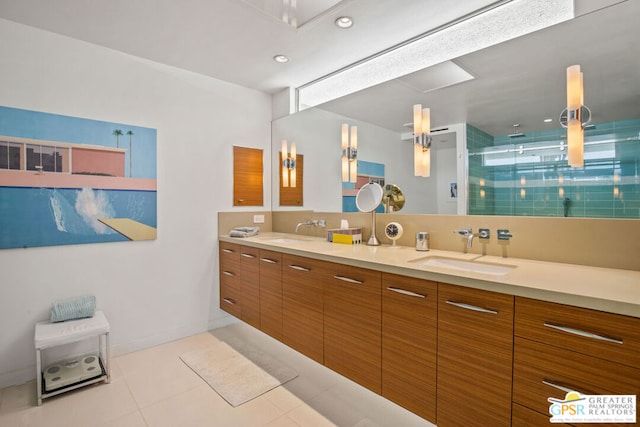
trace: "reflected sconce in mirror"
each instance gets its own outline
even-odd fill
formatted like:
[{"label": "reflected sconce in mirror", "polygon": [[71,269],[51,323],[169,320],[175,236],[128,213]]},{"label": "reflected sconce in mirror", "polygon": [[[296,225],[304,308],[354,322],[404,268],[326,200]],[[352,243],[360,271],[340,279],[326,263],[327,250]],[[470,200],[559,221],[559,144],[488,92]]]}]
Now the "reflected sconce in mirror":
[{"label": "reflected sconce in mirror", "polygon": [[296,187],[296,150],[295,143],[291,143],[290,153],[287,153],[287,140],[282,140],[281,158],[282,162],[282,187]]},{"label": "reflected sconce in mirror", "polygon": [[342,124],[342,130],[341,134],[342,142],[342,155],[341,159],[342,163],[342,182],[348,182],[355,183],[357,180],[357,127],[346,124]]},{"label": "reflected sconce in mirror", "polygon": [[430,150],[432,139],[430,135],[430,108],[424,108],[419,104],[415,104],[413,108],[414,146],[414,175],[422,177],[430,177]]},{"label": "reflected sconce in mirror", "polygon": [[567,130],[567,154],[569,167],[584,167],[584,128],[591,122],[591,111],[584,104],[584,97],[583,74],[580,69],[580,65],[572,65],[567,68],[567,108],[561,113],[560,122]]}]

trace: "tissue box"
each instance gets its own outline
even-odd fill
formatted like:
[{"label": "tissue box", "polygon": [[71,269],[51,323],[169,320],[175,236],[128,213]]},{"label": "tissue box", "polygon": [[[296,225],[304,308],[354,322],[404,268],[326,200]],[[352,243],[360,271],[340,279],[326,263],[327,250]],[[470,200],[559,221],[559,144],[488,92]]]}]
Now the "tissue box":
[{"label": "tissue box", "polygon": [[335,229],[327,230],[327,239],[329,242],[347,244],[360,244],[362,241],[362,228],[349,228],[347,229]]}]

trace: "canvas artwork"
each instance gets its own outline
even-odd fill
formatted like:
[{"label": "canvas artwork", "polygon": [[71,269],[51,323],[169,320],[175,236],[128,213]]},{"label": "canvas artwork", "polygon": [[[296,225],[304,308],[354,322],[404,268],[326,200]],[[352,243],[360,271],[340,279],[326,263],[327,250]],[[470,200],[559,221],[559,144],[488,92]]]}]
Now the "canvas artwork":
[{"label": "canvas artwork", "polygon": [[100,121],[0,106],[0,249],[157,239],[156,130],[138,126]]}]

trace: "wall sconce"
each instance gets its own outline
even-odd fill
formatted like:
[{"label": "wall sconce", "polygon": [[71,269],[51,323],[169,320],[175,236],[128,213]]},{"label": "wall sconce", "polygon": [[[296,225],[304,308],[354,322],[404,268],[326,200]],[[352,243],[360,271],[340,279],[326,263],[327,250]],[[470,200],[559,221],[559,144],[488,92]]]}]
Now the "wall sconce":
[{"label": "wall sconce", "polygon": [[583,75],[578,64],[567,67],[567,108],[561,113],[560,120],[561,125],[567,129],[567,148],[568,164],[572,167],[584,167],[584,128],[591,122],[591,111],[584,104],[584,96]]},{"label": "wall sconce", "polygon": [[424,108],[424,110],[420,104],[413,105],[414,146],[414,176],[429,177],[430,175],[430,150],[432,139],[430,135],[430,108]]},{"label": "wall sconce", "polygon": [[287,140],[282,140],[281,158],[282,162],[282,187],[296,187],[296,150],[295,143],[291,143],[291,147],[290,154],[287,153]]},{"label": "wall sconce", "polygon": [[355,183],[357,180],[357,127],[352,125],[350,128],[348,124],[342,124],[342,130],[341,134],[342,140],[342,182],[348,182]]}]

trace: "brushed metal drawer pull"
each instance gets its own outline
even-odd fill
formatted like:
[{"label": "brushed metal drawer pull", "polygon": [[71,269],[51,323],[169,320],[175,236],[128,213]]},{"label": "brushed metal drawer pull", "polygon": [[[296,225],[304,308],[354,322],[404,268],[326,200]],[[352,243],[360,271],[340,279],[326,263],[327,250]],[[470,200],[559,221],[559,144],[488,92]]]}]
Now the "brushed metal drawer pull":
[{"label": "brushed metal drawer pull", "polygon": [[230,298],[223,298],[223,302],[224,301],[227,303],[234,305],[238,304],[237,303],[236,301]]},{"label": "brushed metal drawer pull", "polygon": [[573,392],[577,392],[584,395],[590,394],[588,393],[582,392],[578,390],[569,388],[565,386],[557,384],[549,380],[543,378],[542,383],[546,385],[557,389],[565,392],[566,393]]},{"label": "brushed metal drawer pull", "polygon": [[596,339],[599,340],[619,344],[623,344],[623,340],[618,339],[605,336],[564,326],[554,324],[545,322],[544,326],[565,332],[583,337]]},{"label": "brushed metal drawer pull", "polygon": [[308,272],[312,270],[311,269],[303,267],[296,265],[289,265],[289,268],[300,271]]},{"label": "brushed metal drawer pull", "polygon": [[344,281],[349,283],[358,284],[363,284],[364,282],[353,279],[346,277],[338,275],[334,275],[333,277],[339,280]]},{"label": "brushed metal drawer pull", "polygon": [[236,275],[235,273],[227,271],[223,271],[223,274],[227,276],[235,277]]},{"label": "brushed metal drawer pull", "polygon": [[235,250],[225,248],[224,250],[223,248],[223,252],[228,253],[235,253]]},{"label": "brushed metal drawer pull", "polygon": [[242,253],[241,256],[248,258],[256,258],[256,256],[252,254],[244,253]]},{"label": "brushed metal drawer pull", "polygon": [[421,298],[426,298],[426,295],[406,290],[400,288],[392,287],[387,287],[388,290],[405,295]]},{"label": "brushed metal drawer pull", "polygon": [[494,314],[498,314],[498,311],[484,308],[468,304],[447,300],[446,303],[457,307],[469,310],[485,313]]},{"label": "brushed metal drawer pull", "polygon": [[276,264],[277,262],[276,260],[265,258],[260,258],[261,261],[269,263]]}]

